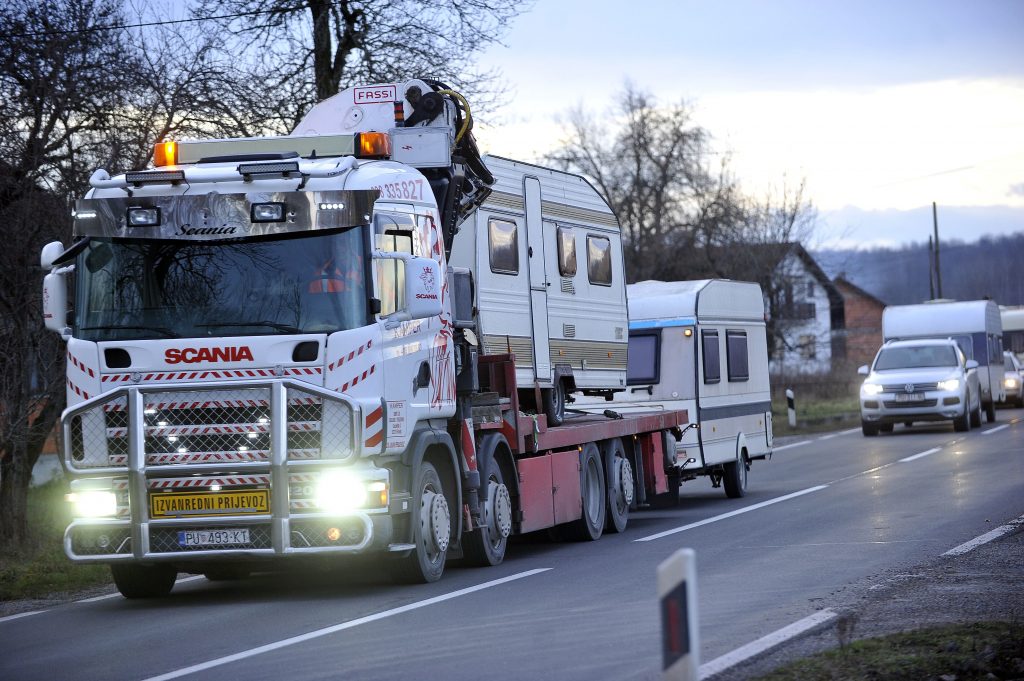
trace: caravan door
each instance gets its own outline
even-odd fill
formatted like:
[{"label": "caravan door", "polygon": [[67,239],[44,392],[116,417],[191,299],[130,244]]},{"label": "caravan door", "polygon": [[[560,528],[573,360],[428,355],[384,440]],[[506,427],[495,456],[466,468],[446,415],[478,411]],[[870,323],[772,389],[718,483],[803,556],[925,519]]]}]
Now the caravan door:
[{"label": "caravan door", "polygon": [[545,266],[545,253],[544,249],[541,188],[540,181],[535,177],[524,177],[524,198],[527,232],[527,253],[529,265],[528,270],[532,324],[535,379],[544,384],[551,381],[551,365],[550,361],[547,295],[548,283]]}]

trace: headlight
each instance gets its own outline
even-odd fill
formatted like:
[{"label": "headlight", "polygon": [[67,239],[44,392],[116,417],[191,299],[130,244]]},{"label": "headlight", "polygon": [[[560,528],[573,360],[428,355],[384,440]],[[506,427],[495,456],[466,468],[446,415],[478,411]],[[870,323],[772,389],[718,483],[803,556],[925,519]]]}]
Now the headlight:
[{"label": "headlight", "polygon": [[317,482],[314,500],[316,504],[322,511],[330,513],[343,513],[361,508],[387,506],[387,483],[379,480],[365,481],[348,471],[333,470],[322,473]]},{"label": "headlight", "polygon": [[862,386],[862,392],[866,395],[877,395],[883,392],[882,386],[878,384],[865,382]]},{"label": "headlight", "polygon": [[117,511],[117,499],[114,492],[102,490],[83,490],[66,494],[65,499],[73,505],[73,513],[75,517],[93,518],[115,516]]},{"label": "headlight", "polygon": [[1006,378],[1004,381],[1004,386],[1007,388],[1017,388],[1019,384],[1016,378]]},{"label": "headlight", "polygon": [[960,384],[960,380],[956,378],[952,378],[937,383],[938,390],[945,391],[955,391],[959,389]]}]

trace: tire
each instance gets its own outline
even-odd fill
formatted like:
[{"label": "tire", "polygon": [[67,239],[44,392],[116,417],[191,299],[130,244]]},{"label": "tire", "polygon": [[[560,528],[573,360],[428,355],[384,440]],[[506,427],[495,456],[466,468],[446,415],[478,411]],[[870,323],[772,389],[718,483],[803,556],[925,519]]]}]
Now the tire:
[{"label": "tire", "polygon": [[569,537],[581,541],[595,541],[601,537],[605,525],[606,505],[606,494],[604,470],[597,444],[587,442],[581,453],[581,483],[582,517],[568,524],[566,530]]},{"label": "tire", "polygon": [[913,425],[913,421],[905,421],[904,423],[904,427],[909,428],[911,428]]},{"label": "tire", "polygon": [[558,426],[563,424],[565,420],[565,416],[566,398],[565,389],[562,381],[556,381],[551,389],[542,390],[543,409],[549,426]]},{"label": "tire", "polygon": [[1024,394],[1018,396],[1015,401],[1014,404],[1015,408],[1024,408]]},{"label": "tire", "polygon": [[968,403],[964,405],[963,413],[959,416],[953,419],[953,424],[955,432],[966,432],[970,430],[969,399],[968,395]]},{"label": "tire", "polygon": [[483,526],[475,529],[466,535],[463,542],[465,559],[468,564],[479,567],[497,566],[503,561],[512,525],[512,506],[510,494],[504,482],[502,471],[497,461],[492,460],[488,471],[484,471],[485,477],[481,507]]},{"label": "tire", "polygon": [[982,423],[982,409],[980,399],[977,408],[971,411],[970,421],[970,426],[973,428],[977,428],[981,427]]},{"label": "tire", "polygon": [[121,595],[128,599],[159,598],[165,597],[171,592],[177,577],[177,571],[171,566],[159,564],[155,565],[145,565],[125,563],[116,563],[111,565],[111,571],[114,582]]},{"label": "tire", "polygon": [[604,461],[606,465],[607,491],[606,505],[607,509],[605,530],[611,533],[619,533],[625,530],[628,523],[630,509],[635,496],[635,487],[632,467],[626,455],[624,446],[620,438],[615,438],[604,443],[603,450]]},{"label": "tire", "polygon": [[892,433],[894,430],[894,424],[890,423],[886,424],[881,424],[878,428],[880,432],[887,433]]},{"label": "tire", "polygon": [[746,495],[748,473],[745,454],[745,450],[741,450],[737,455],[736,460],[725,464],[723,479],[725,493],[728,498],[742,498]]},{"label": "tire", "polygon": [[391,566],[394,580],[405,583],[429,583],[438,581],[443,573],[452,531],[452,522],[447,499],[438,473],[431,463],[424,461],[420,465],[412,491],[414,503],[411,518],[413,541],[416,548],[407,556],[396,560]]},{"label": "tire", "polygon": [[878,426],[875,424],[871,424],[862,420],[862,432],[864,436],[869,437],[877,436],[878,432]]},{"label": "tire", "polygon": [[990,400],[985,406],[985,411],[986,419],[988,423],[996,423],[996,410],[994,400]]}]

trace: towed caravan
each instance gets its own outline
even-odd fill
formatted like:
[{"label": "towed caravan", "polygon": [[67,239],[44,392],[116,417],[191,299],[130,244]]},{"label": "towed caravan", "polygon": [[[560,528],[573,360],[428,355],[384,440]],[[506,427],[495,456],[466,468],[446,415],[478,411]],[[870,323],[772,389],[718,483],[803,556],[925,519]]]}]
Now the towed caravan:
[{"label": "towed caravan", "polygon": [[[452,244],[451,265],[474,271],[481,347],[483,354],[514,353],[517,384],[526,388],[539,387],[548,424],[563,423],[567,393],[606,394],[626,388],[628,319],[620,231],[614,214],[599,193],[581,176],[490,155],[484,159],[495,180],[488,198],[472,217],[463,223]],[[533,390],[524,390],[528,403],[533,400]]]},{"label": "towed caravan", "polygon": [[723,483],[728,497],[744,497],[750,461],[770,456],[772,449],[772,428],[764,302],[759,284],[726,280],[703,280],[674,282],[646,281],[628,285],[630,322],[627,391],[615,396],[616,411],[646,410],[655,405],[665,409],[687,409],[691,426],[676,445],[670,484],[675,490],[682,481],[709,475],[715,488]]}]

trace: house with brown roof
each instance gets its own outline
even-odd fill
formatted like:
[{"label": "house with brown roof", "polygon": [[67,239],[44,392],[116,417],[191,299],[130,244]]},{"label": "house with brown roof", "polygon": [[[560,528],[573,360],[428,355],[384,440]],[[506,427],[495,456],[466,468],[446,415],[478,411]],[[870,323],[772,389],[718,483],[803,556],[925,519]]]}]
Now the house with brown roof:
[{"label": "house with brown roof", "polygon": [[882,313],[886,303],[852,283],[841,273],[832,281],[842,296],[844,309],[847,359],[851,366],[869,365],[882,342]]}]

